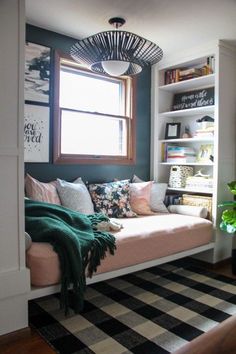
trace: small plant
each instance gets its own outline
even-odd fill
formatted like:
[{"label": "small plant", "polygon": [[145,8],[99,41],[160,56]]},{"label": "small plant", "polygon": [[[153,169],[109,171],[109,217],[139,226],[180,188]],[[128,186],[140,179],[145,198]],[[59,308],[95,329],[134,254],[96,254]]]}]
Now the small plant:
[{"label": "small plant", "polygon": [[[221,207],[230,206],[231,208],[223,211],[222,214],[221,218],[222,220],[220,224],[220,229],[228,233],[233,234],[236,232],[236,200],[232,201],[229,201],[223,202],[217,206]],[[231,192],[234,196],[234,200],[236,197],[236,181],[233,181],[227,184],[227,185]]]}]

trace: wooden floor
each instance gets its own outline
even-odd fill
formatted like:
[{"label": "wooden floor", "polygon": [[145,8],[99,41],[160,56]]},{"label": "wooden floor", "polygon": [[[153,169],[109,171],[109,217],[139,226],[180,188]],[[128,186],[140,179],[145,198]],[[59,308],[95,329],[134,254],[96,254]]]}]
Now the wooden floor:
[{"label": "wooden floor", "polygon": [[[2,336],[0,336],[0,353],[3,354],[55,354],[55,351],[39,336],[35,330],[28,328],[13,333]],[[217,266],[216,268],[211,266],[205,265],[207,264],[202,265],[203,267],[232,278],[236,279],[236,275],[233,275],[231,269],[231,265],[229,261],[227,261]],[[199,265],[198,260],[193,262]]]}]

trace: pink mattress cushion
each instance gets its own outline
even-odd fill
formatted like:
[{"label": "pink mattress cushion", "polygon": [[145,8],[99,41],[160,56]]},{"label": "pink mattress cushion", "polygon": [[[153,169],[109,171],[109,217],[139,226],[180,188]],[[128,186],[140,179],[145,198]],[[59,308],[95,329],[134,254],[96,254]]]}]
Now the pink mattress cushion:
[{"label": "pink mattress cushion", "polygon": [[[97,273],[101,273],[110,271],[141,263],[200,246],[208,243],[212,241],[213,230],[211,221],[202,218],[177,214],[158,214],[160,215],[137,217],[139,218],[126,218],[116,220],[125,226],[119,231],[114,233],[116,239],[117,249],[114,256],[108,254],[98,269]],[[42,286],[53,284],[58,283],[60,279],[60,270],[58,257],[50,244],[33,243],[32,247],[27,251],[27,265],[30,269],[31,273],[31,281],[33,285]]]},{"label": "pink mattress cushion", "polygon": [[47,243],[33,242],[31,247],[27,250],[26,255],[26,265],[30,270],[31,284],[38,286],[45,286],[53,284],[59,283],[61,275],[60,272],[60,266],[59,259],[57,253],[53,250],[53,246],[51,244]]}]

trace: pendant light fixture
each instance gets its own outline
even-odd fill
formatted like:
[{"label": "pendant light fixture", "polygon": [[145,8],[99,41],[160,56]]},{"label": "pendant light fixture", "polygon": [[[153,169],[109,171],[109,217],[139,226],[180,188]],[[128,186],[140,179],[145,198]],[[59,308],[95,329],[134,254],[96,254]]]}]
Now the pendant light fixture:
[{"label": "pendant light fixture", "polygon": [[134,75],[140,73],[143,67],[154,64],[161,60],[163,55],[162,49],[158,46],[150,41],[143,38],[135,34],[117,29],[126,23],[123,18],[116,17],[110,19],[109,23],[114,26],[116,30],[101,32],[87,38],[80,40],[71,47],[70,53],[73,59],[79,63],[84,65],[94,72],[115,76],[128,75]]}]

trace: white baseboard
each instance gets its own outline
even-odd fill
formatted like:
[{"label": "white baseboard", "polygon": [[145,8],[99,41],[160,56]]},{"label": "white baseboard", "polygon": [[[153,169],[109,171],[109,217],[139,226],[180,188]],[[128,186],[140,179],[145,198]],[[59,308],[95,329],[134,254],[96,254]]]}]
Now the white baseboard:
[{"label": "white baseboard", "polygon": [[8,333],[24,328],[28,326],[28,295],[30,291],[30,274],[28,269],[24,268],[21,270],[17,270],[0,272],[0,315],[0,335]]}]

